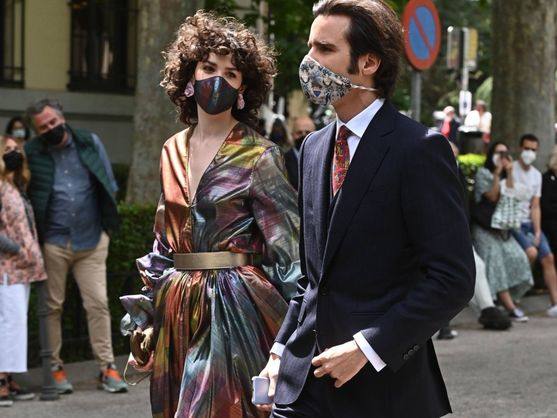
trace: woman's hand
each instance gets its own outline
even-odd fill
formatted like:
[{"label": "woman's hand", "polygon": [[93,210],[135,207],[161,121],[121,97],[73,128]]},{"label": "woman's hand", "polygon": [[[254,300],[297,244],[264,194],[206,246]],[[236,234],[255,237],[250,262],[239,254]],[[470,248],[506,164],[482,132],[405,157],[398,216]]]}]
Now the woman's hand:
[{"label": "woman's hand", "polygon": [[152,371],[154,362],[154,354],[155,353],[151,352],[148,362],[145,365],[141,366],[139,365],[133,356],[130,356],[128,363],[131,366],[137,371],[142,373],[146,373]]},{"label": "woman's hand", "polygon": [[512,157],[508,156],[502,160],[503,162],[503,166],[506,172],[508,177],[512,175],[513,169],[513,164]]}]

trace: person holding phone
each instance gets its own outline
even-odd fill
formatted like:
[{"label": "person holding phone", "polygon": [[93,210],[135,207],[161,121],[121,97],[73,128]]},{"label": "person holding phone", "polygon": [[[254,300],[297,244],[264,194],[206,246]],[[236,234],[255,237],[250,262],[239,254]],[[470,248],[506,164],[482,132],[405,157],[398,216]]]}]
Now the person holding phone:
[{"label": "person holding phone", "polygon": [[[515,301],[521,298],[533,283],[532,273],[526,256],[518,243],[510,233],[511,229],[497,229],[476,224],[472,227],[472,232],[476,251],[485,264],[487,277],[493,297],[497,297],[508,312],[511,319],[518,322],[525,322],[529,319],[521,309],[516,305]],[[512,215],[518,223],[519,216],[518,203],[528,199],[524,189],[513,180],[513,161],[506,144],[502,142],[496,142],[489,148],[484,166],[479,169],[475,179],[474,198],[476,205],[485,200],[495,206],[502,205],[504,200],[515,204],[510,206],[515,208]]]},{"label": "person holding phone", "polygon": [[257,113],[271,87],[275,69],[273,54],[244,25],[233,19],[218,18],[209,13],[200,11],[185,20],[178,30],[176,38],[167,51],[162,85],[177,108],[180,119],[187,127],[166,141],[161,153],[160,168],[162,193],[155,219],[155,240],[152,252],[138,260],[139,271],[145,286],[144,295],[123,297],[123,302],[131,317],[128,329],[150,334],[151,359],[139,369],[151,371],[151,406],[153,416],[158,418],[185,417],[250,417],[263,416],[252,403],[251,378],[261,370],[287,310],[287,302],[295,291],[300,272],[298,245],[299,225],[295,191],[289,184],[280,147],[260,136],[255,129],[258,124]]}]

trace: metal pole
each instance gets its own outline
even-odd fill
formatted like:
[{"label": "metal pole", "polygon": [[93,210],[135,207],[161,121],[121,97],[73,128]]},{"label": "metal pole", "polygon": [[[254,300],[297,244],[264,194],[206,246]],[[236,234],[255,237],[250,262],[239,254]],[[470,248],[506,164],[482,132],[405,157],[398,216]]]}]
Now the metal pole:
[{"label": "metal pole", "polygon": [[419,71],[413,70],[411,80],[411,117],[415,120],[419,122],[420,121],[421,95],[421,72]]},{"label": "metal pole", "polygon": [[46,318],[48,311],[46,303],[46,281],[42,281],[37,283],[38,291],[38,299],[37,312],[39,321],[40,354],[42,366],[42,383],[40,399],[44,401],[50,401],[59,399],[60,396],[56,389],[54,380],[51,371],[51,358],[52,352],[49,341],[48,332],[46,324]]}]

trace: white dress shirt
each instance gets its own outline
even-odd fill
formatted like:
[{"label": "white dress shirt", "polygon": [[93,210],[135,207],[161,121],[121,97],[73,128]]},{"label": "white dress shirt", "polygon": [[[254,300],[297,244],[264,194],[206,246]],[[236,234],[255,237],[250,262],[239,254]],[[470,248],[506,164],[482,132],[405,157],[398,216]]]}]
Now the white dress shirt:
[{"label": "white dress shirt", "polygon": [[[362,111],[347,122],[342,122],[337,115],[336,126],[336,136],[338,136],[339,129],[344,125],[351,131],[351,135],[347,139],[350,157],[350,161],[352,161],[360,141],[368,126],[376,114],[384,104],[384,99],[378,98]],[[361,332],[359,332],[353,336],[356,343],[360,349],[373,366],[378,372],[384,368],[386,364],[373,349]],[[284,345],[275,342],[270,352],[282,357],[284,349]]]}]

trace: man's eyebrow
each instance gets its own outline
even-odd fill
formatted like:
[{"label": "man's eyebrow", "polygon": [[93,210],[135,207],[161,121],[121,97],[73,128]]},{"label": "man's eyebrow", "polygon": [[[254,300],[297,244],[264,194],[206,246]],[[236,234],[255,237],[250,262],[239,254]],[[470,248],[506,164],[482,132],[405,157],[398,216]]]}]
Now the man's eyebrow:
[{"label": "man's eyebrow", "polygon": [[313,41],[308,41],[308,47],[310,48],[313,46],[320,47],[318,48],[325,49],[336,49],[335,45],[326,41],[315,40],[312,42]]}]

